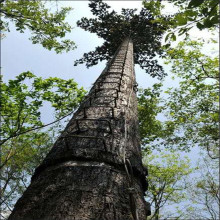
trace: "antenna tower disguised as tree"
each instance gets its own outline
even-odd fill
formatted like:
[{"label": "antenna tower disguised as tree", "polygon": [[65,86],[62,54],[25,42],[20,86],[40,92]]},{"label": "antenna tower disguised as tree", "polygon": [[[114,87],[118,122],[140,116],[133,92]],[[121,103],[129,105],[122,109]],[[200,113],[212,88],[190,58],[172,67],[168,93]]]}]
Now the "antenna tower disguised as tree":
[{"label": "antenna tower disguised as tree", "polygon": [[136,84],[134,69],[134,63],[140,64],[152,76],[163,77],[164,73],[162,69],[153,58],[158,54],[162,53],[160,46],[161,35],[164,31],[163,27],[152,21],[155,19],[147,9],[142,9],[139,15],[135,14],[135,9],[122,9],[122,15],[117,15],[114,11],[108,12],[109,5],[100,1],[91,1],[89,6],[97,17],[93,19],[82,18],[77,24],[84,29],[96,34],[106,40],[101,47],[97,47],[95,51],[84,54],[83,59],[77,60],[75,64],[86,62],[87,67],[92,66],[103,60],[108,59],[107,66],[96,81],[94,85],[60,136],[47,156],[35,172],[30,185],[18,202],[8,220],[140,220],[146,220],[146,216],[150,214],[150,209],[144,198],[144,193],[147,189],[146,170],[142,164],[137,115]]}]

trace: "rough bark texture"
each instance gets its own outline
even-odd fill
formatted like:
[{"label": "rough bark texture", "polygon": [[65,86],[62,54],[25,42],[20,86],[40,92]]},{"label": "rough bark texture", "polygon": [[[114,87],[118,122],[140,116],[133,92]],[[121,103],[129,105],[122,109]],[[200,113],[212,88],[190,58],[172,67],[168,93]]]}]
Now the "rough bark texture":
[{"label": "rough bark texture", "polygon": [[36,170],[30,185],[26,191],[16,204],[8,220],[70,220],[146,220],[146,216],[149,215],[149,209],[144,199],[144,192],[147,188],[146,175],[146,171],[142,165],[137,116],[137,103],[135,89],[135,80],[133,58],[133,45],[131,39],[125,39],[113,58],[97,80],[90,92],[64,130],[43,162]]}]

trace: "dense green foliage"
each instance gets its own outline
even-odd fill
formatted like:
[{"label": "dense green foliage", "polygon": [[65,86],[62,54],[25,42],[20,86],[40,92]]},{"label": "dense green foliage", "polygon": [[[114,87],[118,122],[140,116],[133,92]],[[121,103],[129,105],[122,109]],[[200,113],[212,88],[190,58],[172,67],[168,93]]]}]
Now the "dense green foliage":
[{"label": "dense green foliage", "polygon": [[[152,147],[158,147],[163,145],[168,148],[173,149],[175,148],[187,151],[196,145],[209,150],[212,154],[217,155],[219,138],[218,135],[218,121],[219,115],[218,110],[219,106],[218,99],[218,57],[209,56],[202,53],[201,51],[204,43],[196,41],[189,40],[181,42],[174,48],[167,49],[167,59],[166,64],[171,64],[171,70],[175,77],[178,77],[178,81],[179,87],[173,88],[169,88],[165,91],[166,99],[162,98],[162,91],[159,85],[157,84],[151,89],[149,88],[141,91],[139,99],[140,130],[143,144],[149,144],[149,141],[153,141],[160,138],[160,142],[156,142]],[[157,120],[157,115],[160,113],[166,114],[167,118],[164,122]],[[152,137],[152,131],[155,135]],[[149,139],[151,137],[154,139]]]},{"label": "dense green foliage", "polygon": [[[164,76],[164,72],[162,68],[158,63],[157,60],[153,59],[157,54],[162,55],[161,41],[162,35],[167,28],[159,22],[152,23],[151,20],[155,20],[154,16],[149,9],[143,8],[142,9],[139,14],[136,14],[137,9],[123,9],[119,16],[113,9],[111,12],[107,9],[111,8],[105,3],[101,0],[94,0],[90,2],[89,7],[91,8],[91,12],[97,17],[95,18],[83,18],[77,22],[78,26],[92,33],[96,33],[100,37],[104,39],[104,42],[102,46],[98,46],[95,50],[84,54],[83,57],[75,62],[75,65],[82,63],[86,63],[86,66],[89,67],[95,65],[100,61],[105,60],[109,60],[114,54],[121,43],[125,38],[129,37],[133,40],[134,44],[134,60],[135,64],[138,64],[149,74],[153,77],[157,76],[157,77],[161,78]],[[168,21],[168,18],[160,15],[161,19]]]},{"label": "dense green foliage", "polygon": [[162,123],[157,118],[158,114],[162,112],[164,108],[163,106],[159,106],[159,104],[161,100],[161,94],[162,90],[161,89],[162,83],[158,83],[160,84],[154,84],[151,88],[141,89],[139,90],[138,99],[138,108],[139,126],[140,130],[141,142],[145,147],[145,151],[149,151],[149,152],[154,148],[151,146],[149,146],[149,144],[161,137],[163,134],[161,133],[163,126],[162,128]]},{"label": "dense green foliage", "polygon": [[181,148],[193,147],[193,146],[198,145],[207,150],[208,154],[211,150],[213,157],[216,157],[218,153],[219,135],[218,136],[219,116],[219,97],[218,93],[219,89],[218,66],[219,62],[218,57],[209,56],[202,53],[201,51],[204,43],[200,43],[188,40],[184,42],[180,42],[177,47],[168,50],[169,57],[168,58],[168,63],[172,63],[172,72],[178,77],[183,80],[179,83],[179,88],[174,89],[170,89],[166,92],[170,95],[170,101],[166,104],[170,108],[169,117],[179,132],[175,132],[175,134],[169,141],[173,144],[178,143]]},{"label": "dense green foliage", "polygon": [[9,25],[8,21],[12,22],[16,25],[16,30],[22,33],[27,29],[31,30],[32,37],[30,38],[33,44],[39,43],[45,48],[49,50],[54,49],[58,53],[71,50],[75,48],[74,42],[68,39],[61,40],[59,39],[64,38],[67,33],[71,32],[71,27],[65,20],[66,17],[71,8],[63,8],[59,11],[51,12],[45,7],[44,2],[38,0],[34,1],[29,1],[21,0],[17,1],[9,0],[2,0],[0,3],[1,8],[0,11],[1,16],[0,29],[2,31],[9,31]]},{"label": "dense green foliage", "polygon": [[166,25],[169,30],[166,36],[165,40],[167,41],[168,39],[176,41],[176,35],[183,35],[188,36],[190,30],[196,27],[200,30],[212,28],[217,28],[219,23],[219,0],[192,0],[188,1],[180,0],[169,0],[165,1],[157,0],[144,0],[143,3],[144,7],[150,10],[157,15],[163,14],[163,10],[166,4],[170,3],[174,9],[175,14],[174,12],[170,19],[168,23],[166,20],[160,18],[155,20],[155,22],[161,22],[161,24]]},{"label": "dense green foliage", "polygon": [[[19,75],[13,80],[9,80],[8,83],[1,82],[1,128],[0,132],[1,138],[1,166],[0,164],[2,189],[1,193],[1,201],[0,203],[4,210],[10,210],[19,195],[21,195],[26,187],[29,183],[34,170],[46,155],[53,144],[54,138],[59,132],[59,121],[68,115],[72,115],[74,111],[77,107],[85,94],[85,90],[82,88],[78,88],[78,85],[72,79],[68,80],[64,80],[56,77],[52,77],[45,79],[36,76],[30,72],[24,72]],[[48,129],[47,124],[44,124],[41,117],[46,108],[54,109],[54,114],[57,124],[53,122],[53,126]]]},{"label": "dense green foliage", "polygon": [[[182,180],[186,180],[187,176],[192,173],[193,170],[190,167],[189,159],[187,158],[182,159],[179,154],[175,153],[170,153],[166,152],[162,153],[156,155],[151,153],[146,154],[145,158],[145,162],[148,166],[149,174],[148,178],[149,186],[146,196],[147,200],[151,203],[152,213],[148,219],[156,220],[161,219],[165,219],[169,217],[173,217],[174,211],[170,211],[166,210],[164,213],[163,207],[170,205],[170,207],[176,205],[182,201],[186,200],[187,196],[184,190],[186,187],[186,183]],[[163,209],[163,214],[161,213]],[[175,210],[175,208],[172,209]]]},{"label": "dense green foliage", "polygon": [[[172,214],[165,211],[173,201],[166,200],[166,191],[170,186],[164,186],[161,191],[153,187],[161,182],[156,180],[150,187],[149,193],[155,196],[156,203],[152,206],[153,210],[152,219],[157,219],[157,202],[167,201],[160,207],[162,211],[159,218],[173,217],[177,217],[181,219],[192,219],[196,218],[201,219],[206,218],[215,220],[218,219],[218,208],[220,200],[218,196],[219,190],[218,176],[219,140],[219,97],[218,58],[211,53],[209,55],[202,52],[206,42],[187,39],[185,42],[179,42],[177,46],[167,49],[167,55],[165,64],[170,64],[173,80],[176,81],[176,86],[163,90],[162,83],[153,85],[153,87],[140,90],[139,97],[139,104],[138,108],[139,112],[140,129],[142,142],[143,151],[146,152],[146,163],[148,164],[150,173],[149,180],[167,177],[165,170],[158,167],[163,157],[164,148],[172,152],[169,157],[169,161],[175,164],[176,159],[178,152],[189,152],[195,148],[199,149],[197,153],[203,152],[204,156],[200,160],[198,166],[198,170],[194,170],[194,174],[189,176],[191,179],[185,182],[185,188],[181,188],[179,192],[185,194],[185,202],[177,207],[177,209],[172,209]],[[179,195],[174,192],[169,195],[171,200],[178,200]],[[216,41],[212,39],[207,42],[215,45]],[[179,179],[176,184],[183,184],[183,179]],[[168,166],[169,169],[175,168],[175,165]],[[168,183],[173,178],[167,178]],[[158,120],[160,119],[162,114],[163,120]],[[158,157],[156,161],[152,158]],[[189,166],[186,170],[190,171]],[[160,200],[156,200],[157,196]],[[163,211],[163,206],[166,207]],[[167,164],[162,162],[163,165]]]},{"label": "dense green foliage", "polygon": [[[9,80],[8,84],[1,82],[1,115],[2,119],[1,130],[1,140],[0,144],[4,143],[8,140],[19,135],[19,134],[24,133],[39,126],[43,126],[41,119],[41,113],[40,109],[43,105],[43,101],[50,102],[52,106],[56,112],[56,118],[61,117],[72,112],[78,105],[85,93],[85,89],[84,91],[83,88],[78,89],[77,84],[72,79],[68,80],[64,80],[56,77],[51,77],[47,79],[42,79],[41,77],[37,77],[30,72],[25,72],[17,76],[15,80]],[[25,83],[27,82],[31,83],[31,88]]]}]

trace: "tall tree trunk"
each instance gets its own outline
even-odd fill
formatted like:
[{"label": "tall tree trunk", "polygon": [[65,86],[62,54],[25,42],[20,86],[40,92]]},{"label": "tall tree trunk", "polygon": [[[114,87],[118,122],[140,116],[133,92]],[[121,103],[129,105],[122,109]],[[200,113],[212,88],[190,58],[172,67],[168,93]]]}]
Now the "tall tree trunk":
[{"label": "tall tree trunk", "polygon": [[92,89],[70,121],[62,134],[55,143],[53,147],[43,162],[36,170],[30,185],[21,198],[17,202],[9,220],[79,220],[146,220],[146,216],[149,215],[149,208],[144,199],[144,193],[147,188],[146,175],[146,171],[142,165],[137,116],[137,103],[135,91],[135,81],[133,57],[133,42],[129,39],[125,39],[110,62],[95,83]]}]

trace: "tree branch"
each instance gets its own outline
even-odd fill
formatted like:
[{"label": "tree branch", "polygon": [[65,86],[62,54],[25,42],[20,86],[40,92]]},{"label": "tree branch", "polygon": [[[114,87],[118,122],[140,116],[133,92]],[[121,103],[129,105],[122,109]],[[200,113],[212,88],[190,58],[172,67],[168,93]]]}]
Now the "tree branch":
[{"label": "tree branch", "polygon": [[20,135],[25,134],[29,132],[43,128],[51,125],[69,116],[74,113],[75,110],[62,117],[61,118],[54,121],[45,125],[37,127],[32,128],[23,132],[17,133],[14,134],[0,142],[0,146],[4,144],[4,143],[12,138],[16,137]]}]

